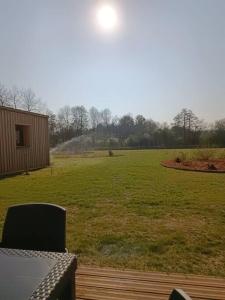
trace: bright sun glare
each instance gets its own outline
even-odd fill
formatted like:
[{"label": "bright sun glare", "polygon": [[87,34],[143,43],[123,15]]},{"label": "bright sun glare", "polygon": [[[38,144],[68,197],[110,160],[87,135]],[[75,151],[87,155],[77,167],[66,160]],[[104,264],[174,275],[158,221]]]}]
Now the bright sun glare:
[{"label": "bright sun glare", "polygon": [[116,10],[112,6],[108,5],[104,5],[97,9],[97,21],[100,28],[104,31],[109,32],[113,31],[117,28],[118,24],[118,16]]}]

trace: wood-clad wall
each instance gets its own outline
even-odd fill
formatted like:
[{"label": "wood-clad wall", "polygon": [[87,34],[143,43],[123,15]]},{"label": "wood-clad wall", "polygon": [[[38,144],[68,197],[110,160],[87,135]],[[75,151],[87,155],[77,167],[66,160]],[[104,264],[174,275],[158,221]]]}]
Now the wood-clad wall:
[{"label": "wood-clad wall", "polygon": [[[8,174],[23,171],[45,167],[45,166],[49,165],[49,147],[48,124],[48,117],[43,115],[36,114],[4,107],[0,107],[0,175]],[[16,145],[16,125],[29,126],[29,137],[28,135],[29,144],[28,146],[18,147]]]}]

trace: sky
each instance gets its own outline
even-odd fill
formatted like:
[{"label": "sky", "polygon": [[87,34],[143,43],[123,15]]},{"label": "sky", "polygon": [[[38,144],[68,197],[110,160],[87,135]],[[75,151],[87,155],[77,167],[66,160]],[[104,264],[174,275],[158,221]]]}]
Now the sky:
[{"label": "sky", "polygon": [[[55,112],[64,105],[83,105],[88,109],[93,106],[99,109],[109,108],[114,115],[121,116],[130,112],[133,116],[140,114],[159,122],[171,122],[174,116],[184,107],[192,109],[195,114],[209,122],[225,117],[225,0],[219,0],[32,0],[0,0],[0,82],[9,87],[15,85],[22,88],[30,88]],[[103,3],[108,3],[117,10],[119,23],[117,29],[109,33],[103,32],[97,24],[96,11]]]}]

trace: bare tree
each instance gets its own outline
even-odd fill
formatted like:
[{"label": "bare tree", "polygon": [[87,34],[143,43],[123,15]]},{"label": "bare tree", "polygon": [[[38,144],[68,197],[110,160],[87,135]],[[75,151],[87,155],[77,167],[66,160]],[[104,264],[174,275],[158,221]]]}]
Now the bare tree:
[{"label": "bare tree", "polygon": [[9,90],[8,94],[9,100],[12,106],[16,109],[20,107],[21,105],[21,91],[15,86],[14,86]]},{"label": "bare tree", "polygon": [[8,95],[8,91],[6,87],[1,83],[0,84],[0,106],[10,106],[9,98]]},{"label": "bare tree", "polygon": [[116,115],[117,116],[112,117],[112,125],[114,126],[118,126],[119,122],[120,122],[120,118]]},{"label": "bare tree", "polygon": [[108,126],[110,123],[112,116],[111,112],[110,110],[106,108],[107,109],[105,109],[101,112],[101,116],[102,120],[104,126]]},{"label": "bare tree", "polygon": [[52,111],[48,109],[46,112],[46,113],[48,116],[48,124],[50,140],[50,146],[52,147],[56,145],[58,141],[57,142],[58,136],[58,125],[56,116]]},{"label": "bare tree", "polygon": [[101,115],[99,111],[96,109],[98,108],[92,107],[91,108],[89,111],[90,124],[92,129],[96,129],[96,128],[100,122],[101,120]]},{"label": "bare tree", "polygon": [[182,128],[183,132],[183,142],[185,145],[188,141],[190,143],[193,138],[196,134],[196,132],[201,130],[202,124],[201,126],[202,123],[196,115],[189,109],[185,109],[182,109],[180,113],[175,116],[173,126],[178,128]]},{"label": "bare tree", "polygon": [[22,108],[23,108],[28,111],[31,112],[31,111],[36,112],[34,111],[39,111],[40,107],[41,101],[32,90],[32,89],[28,88],[30,89],[23,89],[21,92],[21,104]]},{"label": "bare tree", "polygon": [[74,108],[73,106],[71,110],[72,112],[73,126],[76,132],[76,135],[82,135],[84,132],[88,127],[88,115],[87,111],[84,106],[75,106]]},{"label": "bare tree", "polygon": [[59,130],[61,133],[61,138],[63,142],[72,138],[73,136],[72,124],[72,120],[71,107],[69,106],[65,106],[59,110],[58,117],[58,126]]},{"label": "bare tree", "polygon": [[63,107],[59,110],[58,117],[61,127],[68,129],[71,125],[72,121],[72,115],[70,106],[67,106],[67,105]]}]

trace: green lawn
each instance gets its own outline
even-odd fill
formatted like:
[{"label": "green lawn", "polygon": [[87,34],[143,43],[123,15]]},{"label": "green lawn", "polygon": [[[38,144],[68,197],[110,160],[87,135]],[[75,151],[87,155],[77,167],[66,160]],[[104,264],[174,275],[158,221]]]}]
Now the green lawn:
[{"label": "green lawn", "polygon": [[115,157],[108,157],[106,152],[97,152],[86,157],[54,157],[53,162],[53,167],[33,172],[29,176],[23,175],[0,180],[0,229],[1,231],[7,207],[12,204],[41,201],[55,203],[66,207],[68,211],[67,226],[67,246],[69,250],[78,254],[79,263],[85,264],[123,268],[177,272],[183,272],[221,276],[225,276],[225,174],[215,174],[181,171],[163,168],[160,164],[160,160],[167,159],[173,156],[173,150],[148,150],[144,151],[115,151]]}]

